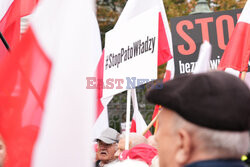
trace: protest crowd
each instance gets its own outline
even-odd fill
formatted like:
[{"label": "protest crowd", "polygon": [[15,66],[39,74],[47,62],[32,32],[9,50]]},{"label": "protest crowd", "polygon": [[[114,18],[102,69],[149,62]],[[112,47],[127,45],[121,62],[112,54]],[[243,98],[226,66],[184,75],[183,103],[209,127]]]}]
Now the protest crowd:
[{"label": "protest crowd", "polygon": [[[135,166],[150,167],[163,166],[180,167],[184,166],[191,167],[208,166],[215,167],[245,167],[245,163],[241,161],[241,156],[247,153],[249,148],[249,115],[250,107],[248,103],[250,100],[250,94],[249,89],[244,82],[230,74],[223,72],[210,72],[207,73],[188,75],[176,78],[168,82],[164,83],[162,89],[157,89],[157,86],[151,88],[147,95],[147,100],[151,102],[162,106],[162,111],[159,118],[159,129],[156,135],[150,136],[147,140],[142,134],[130,133],[129,146],[129,150],[124,150],[124,138],[115,130],[111,128],[106,129],[96,140],[98,144],[96,167],[115,167],[124,166],[131,167]],[[192,101],[194,102],[191,106]]]},{"label": "protest crowd", "polygon": [[[206,13],[173,19],[171,33],[163,0],[128,0],[114,28],[105,34],[105,48],[101,47],[100,31],[96,19],[96,2],[91,0],[19,0],[0,0],[0,163],[0,167],[130,167],[250,167],[250,69],[250,0],[247,0],[244,9],[219,13]],[[108,115],[108,105],[114,96],[127,90],[126,124],[124,129],[117,129],[110,127]],[[136,88],[145,84],[147,88],[144,95],[145,101],[155,106],[152,121],[147,125],[139,109],[136,93]],[[31,17],[26,27],[20,33],[20,19],[27,16]],[[157,68],[165,64],[164,77],[159,78]],[[207,0],[199,0],[197,4],[207,4]],[[198,26],[201,30],[197,36],[195,30]],[[132,107],[134,114],[130,117]],[[210,24],[216,25],[214,30]],[[224,29],[228,29],[228,33],[224,33]],[[222,55],[218,56],[218,50]]]}]

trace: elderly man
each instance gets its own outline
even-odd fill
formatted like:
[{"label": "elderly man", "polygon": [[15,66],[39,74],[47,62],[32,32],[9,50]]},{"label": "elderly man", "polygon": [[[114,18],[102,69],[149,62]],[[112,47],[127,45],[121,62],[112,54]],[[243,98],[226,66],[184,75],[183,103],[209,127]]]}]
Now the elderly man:
[{"label": "elderly man", "polygon": [[101,136],[96,139],[97,143],[98,141],[97,158],[98,160],[96,166],[99,167],[104,167],[108,164],[116,163],[117,162],[117,158],[114,155],[117,150],[117,144],[119,139],[119,135],[120,135],[117,131],[111,128],[109,128],[102,132]]},{"label": "elderly man", "polygon": [[[140,134],[134,133],[130,133],[129,136],[129,149],[130,149],[139,144],[147,144],[147,139],[143,136]],[[124,133],[120,136],[118,146],[118,149],[115,154],[115,157],[119,157],[119,156],[125,149],[125,135]]]},{"label": "elderly man", "polygon": [[201,74],[181,76],[163,84],[162,87],[158,86],[152,88],[147,94],[147,98],[151,103],[162,105],[162,111],[159,118],[159,128],[156,136],[156,140],[158,144],[159,157],[160,161],[160,167],[245,167],[244,163],[240,161],[241,155],[246,154],[249,143],[248,131],[250,128],[250,91],[243,81],[229,74],[222,72],[210,72]]}]

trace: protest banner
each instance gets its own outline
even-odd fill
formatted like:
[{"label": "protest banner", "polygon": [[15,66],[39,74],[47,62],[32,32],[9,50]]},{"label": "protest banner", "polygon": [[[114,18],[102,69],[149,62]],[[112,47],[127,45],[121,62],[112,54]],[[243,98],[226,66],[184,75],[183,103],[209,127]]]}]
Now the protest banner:
[{"label": "protest banner", "polygon": [[175,75],[178,75],[193,72],[197,61],[199,52],[200,46],[205,40],[211,43],[212,47],[212,53],[211,57],[210,64],[211,69],[217,69],[217,67],[220,62],[221,57],[225,49],[239,17],[242,9],[226,11],[203,14],[192,15],[174,18],[170,20],[171,25],[171,29],[173,42],[173,46],[175,66]]},{"label": "protest banner", "polygon": [[103,98],[108,97],[122,92],[126,90],[131,89],[151,81],[157,79],[157,66],[158,44],[158,30],[159,12],[156,8],[147,11],[133,18],[126,23],[122,26],[117,28],[110,31],[106,34],[105,47],[104,65],[103,90]]}]

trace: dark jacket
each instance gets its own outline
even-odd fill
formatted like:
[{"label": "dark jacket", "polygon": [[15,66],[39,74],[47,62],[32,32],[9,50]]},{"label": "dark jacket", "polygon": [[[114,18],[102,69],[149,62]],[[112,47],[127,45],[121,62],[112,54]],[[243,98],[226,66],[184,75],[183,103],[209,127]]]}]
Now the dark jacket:
[{"label": "dark jacket", "polygon": [[192,163],[185,166],[186,167],[248,167],[245,163],[239,160],[209,160],[205,161],[201,161]]}]

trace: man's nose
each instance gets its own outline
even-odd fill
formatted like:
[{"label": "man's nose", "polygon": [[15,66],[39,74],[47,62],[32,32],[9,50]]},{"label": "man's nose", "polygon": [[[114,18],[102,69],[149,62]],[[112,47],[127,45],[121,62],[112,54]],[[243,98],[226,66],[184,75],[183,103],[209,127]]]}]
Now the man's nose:
[{"label": "man's nose", "polygon": [[99,150],[105,150],[107,148],[104,146],[100,145],[99,148]]}]

